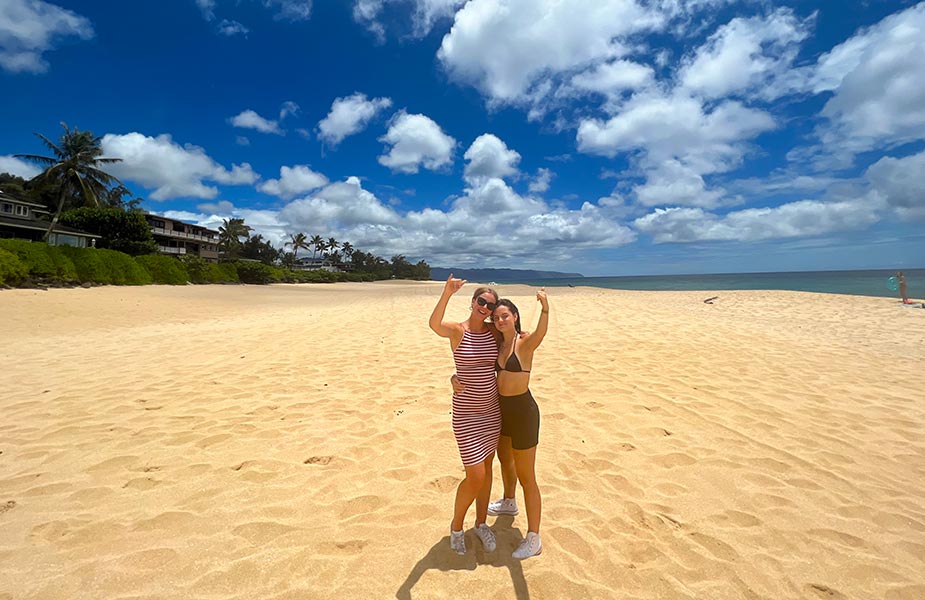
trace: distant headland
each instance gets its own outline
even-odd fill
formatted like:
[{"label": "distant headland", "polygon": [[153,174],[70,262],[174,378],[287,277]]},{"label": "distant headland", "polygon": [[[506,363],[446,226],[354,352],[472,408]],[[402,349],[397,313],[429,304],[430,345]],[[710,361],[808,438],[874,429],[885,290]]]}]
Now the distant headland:
[{"label": "distant headland", "polygon": [[477,282],[489,282],[493,281],[506,282],[515,282],[542,279],[553,279],[580,278],[585,276],[579,273],[568,273],[552,271],[546,271],[490,268],[478,269],[431,267],[430,272],[432,280],[445,280],[452,272],[455,277]]}]

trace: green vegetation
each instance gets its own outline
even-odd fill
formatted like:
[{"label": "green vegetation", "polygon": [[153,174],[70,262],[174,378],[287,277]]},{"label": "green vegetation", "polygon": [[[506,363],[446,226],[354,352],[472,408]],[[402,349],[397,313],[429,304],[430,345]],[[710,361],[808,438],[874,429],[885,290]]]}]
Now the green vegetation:
[{"label": "green vegetation", "polygon": [[[350,242],[301,233],[290,234],[279,249],[239,218],[225,218],[219,229],[218,244],[222,262],[212,264],[199,257],[195,242],[175,245],[180,256],[157,255],[158,245],[143,212],[137,209],[144,199],[138,198],[115,177],[101,169],[122,159],[102,157],[101,138],[62,123],[63,131],[57,143],[36,133],[52,155],[16,154],[44,167],[43,172],[30,180],[0,172],[0,190],[14,198],[44,206],[52,216],[43,239],[47,239],[58,223],[98,236],[95,248],[56,247],[15,239],[0,239],[0,286],[104,284],[123,285],[209,283],[319,283],[392,279],[430,279],[430,266],[422,260],[412,265],[403,255],[393,256],[391,261],[354,247]],[[311,259],[299,256],[300,250],[311,251]]]},{"label": "green vegetation", "polygon": [[89,233],[101,235],[96,247],[115,250],[134,256],[157,253],[157,246],[150,228],[141,212],[112,207],[83,207],[67,211],[61,215],[60,223]]},{"label": "green vegetation", "polygon": [[70,130],[65,123],[61,123],[64,130],[57,145],[41,134],[35,133],[52,152],[53,156],[22,154],[16,157],[30,160],[46,168],[35,179],[40,184],[48,185],[57,190],[56,211],[45,234],[45,240],[57,223],[65,206],[70,198],[81,198],[86,205],[100,206],[99,197],[105,193],[108,186],[114,183],[121,185],[118,179],[102,170],[101,166],[122,161],[117,158],[102,158],[101,139],[88,131]]},{"label": "green vegetation", "polygon": [[88,284],[129,285],[164,284],[171,285],[233,283],[266,284],[275,283],[328,283],[344,281],[373,281],[373,277],[367,274],[323,270],[305,271],[293,271],[246,260],[222,263],[209,263],[194,255],[178,258],[160,255],[145,255],[133,257],[122,252],[99,248],[54,247],[43,243],[20,240],[0,239],[0,286],[62,286]]},{"label": "green vegetation", "polygon": [[28,277],[28,267],[19,259],[17,255],[3,248],[0,248],[0,285],[3,285],[7,282],[15,282],[23,280]]}]

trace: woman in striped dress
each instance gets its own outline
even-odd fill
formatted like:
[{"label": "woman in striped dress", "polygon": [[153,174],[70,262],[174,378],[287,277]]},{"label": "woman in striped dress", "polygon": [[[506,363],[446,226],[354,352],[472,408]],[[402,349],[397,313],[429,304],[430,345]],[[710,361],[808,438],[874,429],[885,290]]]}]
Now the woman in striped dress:
[{"label": "woman in striped dress", "polygon": [[488,553],[495,550],[497,540],[486,522],[492,483],[492,465],[501,429],[501,416],[494,365],[498,355],[497,332],[485,322],[497,305],[498,295],[492,288],[480,287],[473,294],[469,319],[462,322],[443,321],[450,297],[467,282],[449,275],[442,294],[430,318],[429,327],[440,336],[449,339],[459,379],[465,386],[465,391],[453,395],[452,408],[452,426],[466,475],[457,488],[450,537],[451,549],[459,554],[466,554],[463,526],[466,514],[474,500],[476,505],[475,533]]}]

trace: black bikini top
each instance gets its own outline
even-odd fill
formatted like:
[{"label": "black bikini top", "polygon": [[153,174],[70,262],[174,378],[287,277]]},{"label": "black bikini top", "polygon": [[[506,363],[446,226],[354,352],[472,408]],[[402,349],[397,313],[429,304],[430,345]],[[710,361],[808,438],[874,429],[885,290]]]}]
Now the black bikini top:
[{"label": "black bikini top", "polygon": [[516,339],[512,345],[512,351],[506,362],[504,367],[501,367],[496,360],[495,367],[496,372],[505,371],[516,373],[528,373],[531,371],[522,369],[521,364],[515,353],[516,347]]}]

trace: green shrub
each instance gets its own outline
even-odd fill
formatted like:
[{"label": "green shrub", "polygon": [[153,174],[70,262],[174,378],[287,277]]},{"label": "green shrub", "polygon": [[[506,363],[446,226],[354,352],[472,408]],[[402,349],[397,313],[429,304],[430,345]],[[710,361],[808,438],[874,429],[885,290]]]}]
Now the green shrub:
[{"label": "green shrub", "polygon": [[198,256],[192,254],[188,254],[179,257],[179,261],[183,264],[188,274],[190,283],[199,284],[216,283],[212,280],[214,275],[208,268],[209,263]]},{"label": "green shrub", "polygon": [[189,281],[196,284],[205,284],[236,283],[239,281],[238,274],[234,264],[230,263],[217,264],[208,262],[196,255],[188,254],[179,258],[180,262],[184,265],[189,275]]},{"label": "green shrub", "polygon": [[240,283],[257,284],[268,284],[281,279],[282,274],[280,270],[258,262],[240,261],[234,263]]},{"label": "green shrub", "polygon": [[215,274],[216,282],[221,283],[239,283],[240,281],[236,267],[233,263],[219,263],[221,264],[210,263],[209,267]]},{"label": "green shrub", "polygon": [[77,273],[78,280],[84,283],[93,283],[106,284],[111,283],[111,275],[102,258],[95,249],[84,249],[64,246],[60,247],[60,251],[69,258],[74,265]]},{"label": "green shrub", "polygon": [[159,284],[180,285],[184,285],[189,282],[190,278],[183,263],[173,257],[161,255],[145,255],[135,257],[135,261],[147,271],[155,283]]},{"label": "green shrub", "polygon": [[[129,255],[119,251],[103,249],[95,249],[102,261],[109,274],[110,283],[116,285],[144,285],[152,283],[153,277]],[[87,251],[94,251],[94,249],[84,249]]]},{"label": "green shrub", "polygon": [[46,246],[46,251],[54,265],[56,270],[56,279],[65,283],[79,280],[76,268],[73,262],[61,247],[51,246]]},{"label": "green shrub", "polygon": [[0,239],[0,248],[4,249],[17,255],[20,260],[28,270],[28,276],[41,279],[53,278],[57,273],[57,268],[48,251],[49,246],[42,242],[33,242],[16,239]]},{"label": "green shrub", "polygon": [[28,275],[28,267],[21,261],[17,255],[5,249],[0,248],[0,285],[9,283],[14,284],[20,280],[25,279]]},{"label": "green shrub", "polygon": [[83,207],[63,212],[59,223],[102,236],[97,244],[98,248],[117,250],[134,256],[155,253],[158,247],[142,212],[129,211],[114,207]]}]

